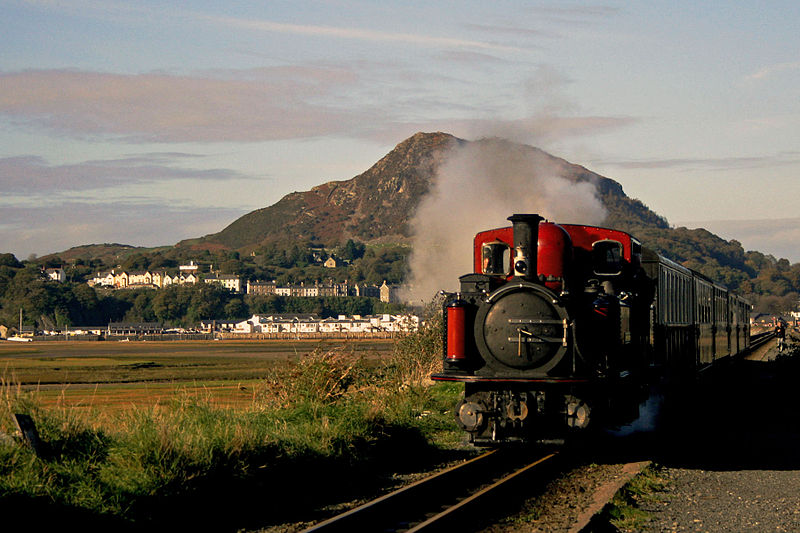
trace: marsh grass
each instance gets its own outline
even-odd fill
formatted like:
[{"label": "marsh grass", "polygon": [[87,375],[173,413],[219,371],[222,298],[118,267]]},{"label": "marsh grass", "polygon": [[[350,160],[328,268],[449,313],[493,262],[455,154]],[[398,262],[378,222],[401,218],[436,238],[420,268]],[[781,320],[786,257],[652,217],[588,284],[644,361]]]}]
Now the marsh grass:
[{"label": "marsh grass", "polygon": [[265,379],[252,384],[249,404],[236,409],[220,407],[211,396],[192,391],[146,407],[112,410],[87,405],[75,410],[66,402],[43,408],[37,403],[34,392],[26,392],[11,380],[0,381],[0,432],[13,433],[12,413],[29,413],[35,420],[43,445],[39,454],[6,438],[0,441],[0,511],[9,507],[49,518],[54,525],[79,518],[86,528],[142,530],[167,529],[223,530],[307,518],[316,506],[356,496],[385,477],[435,459],[443,448],[459,440],[450,412],[460,389],[449,385],[431,387],[426,378],[441,356],[441,334],[433,320],[420,332],[400,339],[394,355],[382,364],[368,363],[360,352],[344,346],[307,353],[288,363],[269,368]]}]

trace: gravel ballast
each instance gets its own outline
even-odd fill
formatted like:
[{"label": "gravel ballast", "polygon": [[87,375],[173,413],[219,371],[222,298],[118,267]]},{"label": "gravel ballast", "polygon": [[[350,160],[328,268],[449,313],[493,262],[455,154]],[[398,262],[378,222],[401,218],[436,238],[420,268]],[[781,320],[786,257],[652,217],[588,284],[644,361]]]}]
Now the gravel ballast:
[{"label": "gravel ballast", "polygon": [[794,470],[785,471],[765,470],[717,471],[671,468],[660,473],[667,484],[666,492],[657,495],[656,501],[644,503],[640,508],[650,513],[652,520],[641,531],[650,532],[800,532],[800,471]]}]

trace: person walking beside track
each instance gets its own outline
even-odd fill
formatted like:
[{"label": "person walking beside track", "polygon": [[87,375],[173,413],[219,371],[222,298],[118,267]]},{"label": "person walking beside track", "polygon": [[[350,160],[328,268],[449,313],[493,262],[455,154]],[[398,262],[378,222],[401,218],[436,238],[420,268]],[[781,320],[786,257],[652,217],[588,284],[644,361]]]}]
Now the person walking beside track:
[{"label": "person walking beside track", "polygon": [[783,321],[778,321],[775,331],[777,342],[777,347],[779,352],[783,352],[785,345],[785,325]]}]

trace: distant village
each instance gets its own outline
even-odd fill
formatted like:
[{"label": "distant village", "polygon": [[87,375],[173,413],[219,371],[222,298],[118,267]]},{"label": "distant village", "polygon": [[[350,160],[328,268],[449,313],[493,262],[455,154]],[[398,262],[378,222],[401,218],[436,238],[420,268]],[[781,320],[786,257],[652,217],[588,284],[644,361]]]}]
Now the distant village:
[{"label": "distant village", "polygon": [[[113,338],[127,340],[154,338],[258,338],[387,337],[403,332],[416,331],[419,326],[419,316],[386,314],[376,316],[340,315],[335,318],[322,318],[315,315],[293,314],[274,314],[270,315],[254,315],[248,319],[203,321],[197,327],[188,329],[169,328],[159,323],[112,323],[103,326],[66,328],[62,330],[45,330],[36,332],[37,336],[48,338]],[[218,284],[234,293],[253,295],[270,295],[301,298],[308,297],[371,297],[389,303],[397,302],[398,287],[384,283],[379,286],[360,283],[334,282],[306,284],[280,285],[274,280],[259,281],[243,280],[240,276],[212,271],[202,273],[198,264],[192,261],[172,273],[163,270],[141,271],[112,270],[98,273],[86,282],[92,287],[111,290],[124,289],[162,289],[173,285]],[[800,312],[792,312],[790,316],[778,317],[769,314],[753,313],[750,318],[751,326],[772,327],[779,321],[800,324]],[[64,283],[67,279],[62,268],[49,268],[41,272],[47,280]],[[330,257],[325,263],[326,268],[340,267],[340,261]],[[23,335],[34,335],[32,328],[24,328]]]},{"label": "distant village", "polygon": [[[194,328],[169,328],[160,323],[112,323],[101,326],[82,326],[36,331],[28,327],[22,328],[22,336],[52,339],[64,338],[133,340],[193,338],[253,338],[257,339],[276,338],[382,338],[391,337],[399,333],[416,331],[419,327],[419,317],[411,314],[384,314],[372,316],[353,315],[324,318],[311,314],[274,314],[270,315],[257,315],[241,320],[204,320]],[[398,287],[384,283],[380,286],[345,282],[334,282],[280,286],[276,281],[242,281],[240,276],[211,271],[202,274],[198,264],[191,261],[171,274],[165,270],[139,271],[112,270],[98,273],[86,282],[94,288],[113,290],[124,289],[162,289],[173,285],[218,284],[235,293],[292,297],[371,297],[389,303],[396,303]],[[63,268],[46,268],[41,273],[47,280],[64,283],[66,278]],[[334,268],[342,264],[334,258],[329,258],[325,263],[325,267]]]},{"label": "distant village", "polygon": [[419,316],[408,314],[384,314],[373,316],[354,315],[350,316],[340,315],[335,318],[322,318],[313,314],[272,314],[254,316],[241,320],[204,320],[195,328],[168,328],[160,323],[138,323],[118,322],[100,326],[83,326],[35,331],[29,327],[23,328],[22,336],[33,337],[43,340],[57,340],[66,338],[85,340],[141,340],[218,339],[302,339],[325,338],[391,338],[398,334],[417,331],[420,324]]},{"label": "distant village", "polygon": [[[173,285],[196,284],[202,282],[210,284],[219,284],[232,292],[259,295],[272,295],[294,297],[324,297],[328,296],[347,297],[364,297],[377,298],[386,303],[397,303],[398,287],[384,282],[381,286],[344,282],[338,283],[334,282],[280,286],[274,281],[242,281],[241,277],[234,274],[225,274],[213,271],[203,274],[199,273],[199,266],[192,261],[187,265],[181,265],[177,273],[171,274],[164,270],[144,271],[134,271],[114,270],[98,273],[86,283],[93,287],[115,289],[134,289],[141,288],[160,289]],[[64,281],[63,269],[48,269],[45,273],[49,279]],[[339,261],[332,257],[323,264],[330,269],[341,265]]]}]

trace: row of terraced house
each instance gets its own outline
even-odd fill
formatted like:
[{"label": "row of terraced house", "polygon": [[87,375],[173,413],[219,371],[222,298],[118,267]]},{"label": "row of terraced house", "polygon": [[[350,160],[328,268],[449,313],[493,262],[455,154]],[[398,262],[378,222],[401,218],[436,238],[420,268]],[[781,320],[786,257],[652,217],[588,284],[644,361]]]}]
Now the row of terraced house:
[{"label": "row of terraced house", "polygon": [[195,284],[200,282],[220,284],[233,292],[260,295],[271,295],[293,297],[322,297],[333,296],[342,297],[349,296],[379,298],[383,302],[397,302],[398,287],[389,285],[385,282],[380,286],[361,283],[335,282],[286,285],[278,285],[276,281],[248,281],[244,284],[239,276],[214,272],[201,275],[198,271],[198,266],[193,263],[181,266],[178,272],[171,274],[166,271],[118,271],[114,270],[98,273],[87,282],[90,286],[102,288],[121,289],[150,288],[163,288],[173,285]]},{"label": "row of terraced house", "polygon": [[87,282],[91,286],[117,289],[134,288],[164,288],[171,285],[195,284],[200,281],[199,266],[191,262],[187,265],[181,265],[178,272],[171,274],[165,270],[139,271],[112,270],[98,273]]},{"label": "row of terraced house", "polygon": [[315,315],[286,314],[276,315],[253,315],[250,319],[235,321],[205,321],[200,323],[200,331],[207,333],[218,333],[236,335],[271,335],[304,337],[349,334],[389,334],[414,331],[418,330],[420,324],[419,317],[415,315],[400,315],[388,314],[363,316],[359,315],[348,316],[340,315],[335,318],[321,318]]},{"label": "row of terraced house", "polygon": [[279,285],[274,281],[248,281],[246,287],[248,294],[306,297],[348,296],[378,298],[384,302],[397,302],[398,286],[388,285],[385,280],[381,286],[358,283],[341,282],[337,283],[331,282],[324,284],[317,282],[310,284],[303,283],[283,286]]}]

